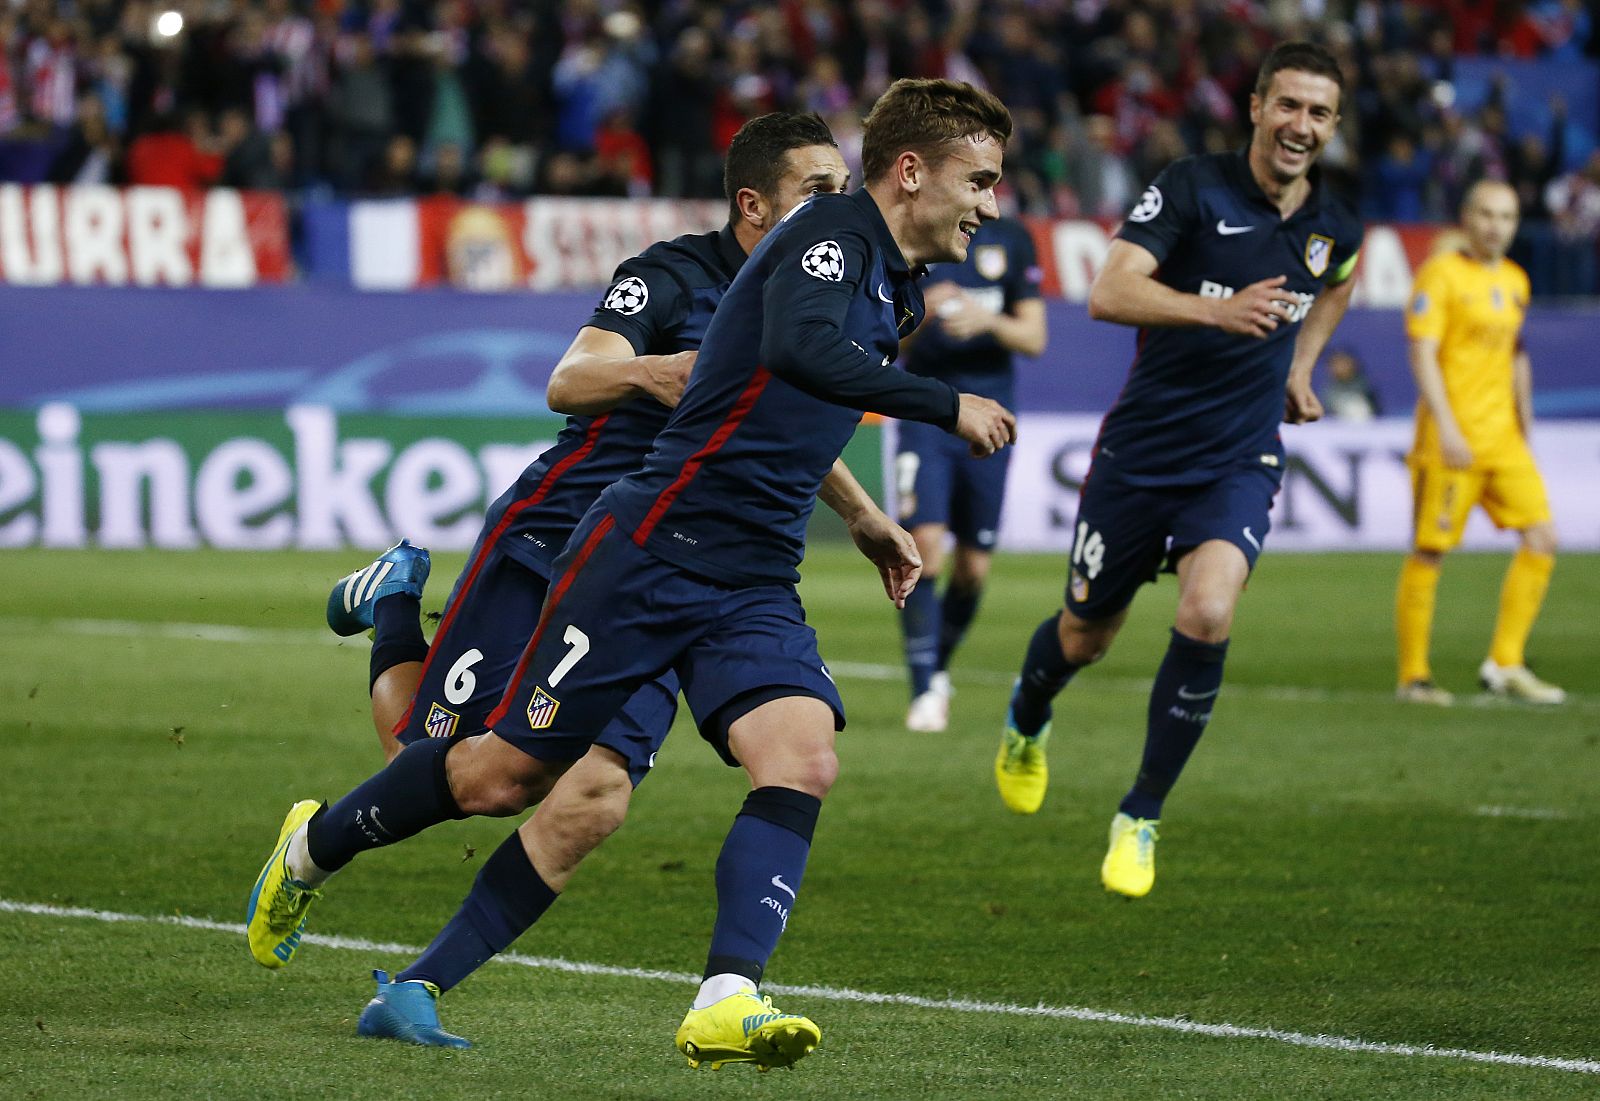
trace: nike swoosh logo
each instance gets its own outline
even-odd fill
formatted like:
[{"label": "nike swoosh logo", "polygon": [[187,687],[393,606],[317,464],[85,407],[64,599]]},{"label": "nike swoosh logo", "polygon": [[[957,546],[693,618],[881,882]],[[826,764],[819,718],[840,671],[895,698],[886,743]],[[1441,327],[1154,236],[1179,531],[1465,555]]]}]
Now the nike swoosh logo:
[{"label": "nike swoosh logo", "polygon": [[796,898],[795,891],[783,882],[781,875],[774,875],[771,880],[772,885],[788,894],[792,900]]},{"label": "nike swoosh logo", "polygon": [[884,295],[883,285],[881,283],[877,289],[877,295],[880,301],[889,304],[893,304],[895,300],[891,297],[888,297]]},{"label": "nike swoosh logo", "polygon": [[1236,226],[1229,226],[1224,219],[1217,222],[1216,230],[1219,235],[1228,236],[1251,232],[1255,227],[1254,225]]},{"label": "nike swoosh logo", "polygon": [[1244,537],[1255,549],[1259,553],[1263,550],[1260,542],[1252,533],[1250,527],[1246,526],[1242,532]]},{"label": "nike swoosh logo", "polygon": [[1216,696],[1220,689],[1214,689],[1208,692],[1198,694],[1189,692],[1183,685],[1178,690],[1177,694],[1180,699],[1194,701],[1203,700]]}]

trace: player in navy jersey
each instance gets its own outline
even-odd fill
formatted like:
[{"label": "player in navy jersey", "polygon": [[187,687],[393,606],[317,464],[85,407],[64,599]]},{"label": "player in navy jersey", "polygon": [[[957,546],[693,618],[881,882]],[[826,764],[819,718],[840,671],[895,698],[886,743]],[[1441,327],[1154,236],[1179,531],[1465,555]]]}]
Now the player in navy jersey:
[{"label": "player in navy jersey", "polygon": [[[1014,418],[996,402],[890,368],[900,336],[922,318],[914,271],[924,262],[961,259],[972,231],[995,212],[993,192],[1010,118],[993,96],[949,81],[898,82],[864,126],[868,190],[853,196],[818,196],[795,210],[756,249],[719,304],[682,399],[641,470],[604,491],[559,556],[538,627],[483,735],[461,739],[419,739],[337,803],[290,816],[252,898],[252,925],[292,953],[320,884],[361,852],[405,839],[440,821],[477,814],[513,815],[542,798],[641,686],[674,669],[705,737],[749,773],[753,787],[717,861],[719,912],[701,994],[680,1030],[679,1045],[694,1061],[788,1064],[812,1050],[821,1034],[809,1020],[775,1011],[754,992],[798,890],[816,814],[837,770],[832,741],[843,710],[794,592],[806,520],[829,475],[862,410],[941,423],[987,454],[1014,440]],[[399,983],[381,982],[360,1030],[435,1044],[464,1044],[437,1027],[437,990],[511,942],[548,904],[519,841],[513,836],[485,867],[461,911]],[[886,520],[876,531],[856,531],[856,542],[878,564],[891,597],[904,598],[921,568],[906,533]]]},{"label": "player in navy jersey", "polygon": [[[552,408],[572,414],[558,438],[493,505],[430,647],[422,638],[419,599],[430,566],[427,551],[405,542],[335,585],[328,602],[328,623],[340,635],[376,628],[371,663],[372,712],[386,760],[420,737],[450,738],[480,733],[534,627],[547,589],[551,562],[578,519],[606,485],[638,466],[678,398],[716,304],[753,247],[785,212],[813,194],[844,191],[849,174],[825,124],[817,116],[779,113],[756,118],[742,127],[730,146],[725,174],[731,221],[721,231],[662,242],[621,265],[594,312],[557,365],[548,391]],[[676,681],[670,673],[639,691],[575,768],[575,780],[546,803],[541,821],[524,824],[522,839],[530,854],[541,849],[543,832],[579,829],[590,849],[622,823],[634,786],[645,775],[676,714]],[[829,480],[829,500],[844,510],[850,530],[887,521],[841,463]],[[546,885],[559,891],[572,869],[544,868]],[[267,957],[280,966],[292,952]]]},{"label": "player in navy jersey", "polygon": [[1252,139],[1246,151],[1184,158],[1162,172],[1131,211],[1090,291],[1090,316],[1139,328],[1138,350],[1124,390],[1104,420],[1080,501],[1064,609],[1045,620],[1033,634],[1011,702],[994,774],[1010,809],[1032,814],[1044,798],[1051,701],[1079,669],[1103,656],[1120,630],[1137,589],[1165,567],[1179,575],[1179,605],[1171,639],[1151,692],[1142,767],[1113,820],[1101,881],[1112,892],[1140,898],[1153,886],[1156,830],[1164,800],[1208,723],[1218,694],[1235,607],[1265,540],[1285,461],[1278,423],[1315,421],[1322,411],[1310,385],[1311,369],[1348,305],[1363,229],[1351,210],[1327,190],[1312,166],[1338,123],[1343,80],[1335,59],[1315,44],[1287,42],[1266,57],[1251,101]]},{"label": "player in navy jersey", "polygon": [[[950,694],[947,665],[974,616],[988,573],[1000,521],[1009,451],[984,460],[971,456],[960,441],[930,425],[907,421],[899,426],[894,470],[899,519],[914,536],[923,565],[921,583],[907,598],[901,617],[912,697],[905,724],[911,731],[938,732],[947,728]],[[965,262],[932,268],[924,288],[928,320],[905,342],[906,370],[943,379],[964,391],[980,393],[1011,408],[1015,354],[1038,356],[1044,349],[1047,330],[1033,243],[1025,225],[1004,219],[984,224],[973,239]],[[942,594],[936,588],[951,532],[955,541],[949,580]]]}]

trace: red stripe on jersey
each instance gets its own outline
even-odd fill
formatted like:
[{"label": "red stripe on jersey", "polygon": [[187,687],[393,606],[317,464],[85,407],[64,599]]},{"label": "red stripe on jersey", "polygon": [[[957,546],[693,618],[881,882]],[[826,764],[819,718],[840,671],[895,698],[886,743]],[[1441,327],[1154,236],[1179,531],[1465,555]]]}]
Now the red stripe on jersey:
[{"label": "red stripe on jersey", "polygon": [[549,619],[564,595],[599,543],[614,525],[614,517],[608,513],[598,523],[581,547],[546,598],[539,622],[510,679],[500,702],[486,721],[486,727],[491,730],[506,717],[512,700],[516,695],[529,663],[540,642]]},{"label": "red stripe on jersey", "polygon": [[659,496],[632,536],[633,542],[642,547],[659,521],[694,477],[705,460],[719,450],[747,416],[772,376],[764,367],[758,366],[750,382],[734,404],[726,418],[701,449],[686,461],[679,475]]},{"label": "red stripe on jersey", "polygon": [[[446,637],[462,605],[471,591],[491,551],[504,533],[522,512],[537,505],[546,498],[563,475],[592,452],[610,413],[597,417],[590,425],[580,446],[552,467],[531,494],[511,504],[488,536],[483,539],[477,553],[469,564],[464,580],[455,598],[447,608],[424,660],[420,677],[424,678],[438,649],[438,643]],[[403,714],[390,732],[397,736],[409,723],[417,702],[415,694]]]}]

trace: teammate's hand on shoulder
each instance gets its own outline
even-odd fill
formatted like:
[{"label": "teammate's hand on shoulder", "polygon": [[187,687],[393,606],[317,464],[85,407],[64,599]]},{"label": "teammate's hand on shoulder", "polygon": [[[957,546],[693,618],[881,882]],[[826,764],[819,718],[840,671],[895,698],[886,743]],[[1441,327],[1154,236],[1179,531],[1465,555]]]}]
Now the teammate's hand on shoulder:
[{"label": "teammate's hand on shoulder", "polygon": [[1453,470],[1463,471],[1472,467],[1474,455],[1463,433],[1457,427],[1441,425],[1439,430],[1441,456],[1446,467]]},{"label": "teammate's hand on shoulder", "polygon": [[969,443],[971,452],[976,457],[987,456],[1016,441],[1016,416],[996,401],[973,394],[962,392],[955,434]]},{"label": "teammate's hand on shoulder", "polygon": [[1287,383],[1284,421],[1293,424],[1311,423],[1321,419],[1324,413],[1323,405],[1313,390],[1309,382],[1299,380],[1292,373]]},{"label": "teammate's hand on shoulder", "polygon": [[1283,289],[1287,276],[1278,276],[1253,283],[1227,298],[1216,300],[1214,317],[1216,327],[1230,333],[1263,339],[1272,334],[1280,324],[1288,321],[1297,302],[1293,293]]},{"label": "teammate's hand on shoulder", "polygon": [[668,408],[675,408],[679,402],[698,354],[697,350],[686,350],[675,354],[641,357],[645,365],[644,387],[651,397]]}]

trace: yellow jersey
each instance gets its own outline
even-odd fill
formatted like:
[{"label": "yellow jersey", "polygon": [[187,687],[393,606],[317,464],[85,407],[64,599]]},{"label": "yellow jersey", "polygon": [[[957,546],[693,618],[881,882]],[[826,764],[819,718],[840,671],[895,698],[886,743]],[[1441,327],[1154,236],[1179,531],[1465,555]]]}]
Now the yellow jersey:
[{"label": "yellow jersey", "polygon": [[[1412,340],[1425,339],[1437,342],[1439,363],[1449,405],[1478,462],[1523,446],[1514,390],[1514,360],[1530,294],[1529,277],[1517,263],[1503,258],[1492,267],[1454,250],[1428,259],[1417,273],[1406,313],[1407,337]],[[1412,460],[1425,461],[1439,458],[1437,425],[1425,402],[1418,400]]]}]

